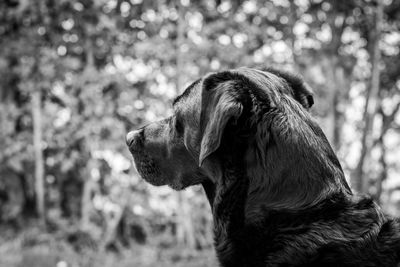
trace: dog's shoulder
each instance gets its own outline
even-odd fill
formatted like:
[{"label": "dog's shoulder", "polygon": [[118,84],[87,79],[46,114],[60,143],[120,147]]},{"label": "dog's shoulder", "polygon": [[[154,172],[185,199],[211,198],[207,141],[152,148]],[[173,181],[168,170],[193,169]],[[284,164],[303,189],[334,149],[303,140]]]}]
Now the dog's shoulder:
[{"label": "dog's shoulder", "polygon": [[[345,196],[337,194],[322,201],[313,207],[300,210],[273,210],[265,209],[258,214],[265,219],[259,220],[257,224],[247,225],[240,229],[231,229],[233,234],[230,240],[224,240],[224,248],[231,248],[227,251],[252,259],[250,260],[256,267],[261,262],[265,261],[271,264],[290,266],[394,266],[400,260],[400,221],[386,216],[372,199],[368,197]],[[232,253],[225,253],[225,257],[230,258]]]},{"label": "dog's shoulder", "polygon": [[[350,198],[346,198],[345,201],[341,200],[335,214],[329,213],[330,210],[336,210],[331,205],[329,210],[326,206],[320,211],[324,211],[315,222],[310,224],[310,229],[303,240],[307,245],[316,247],[314,259],[311,262],[311,266],[337,266],[338,262],[342,266],[394,266],[400,261],[400,223],[399,219],[394,219],[384,214],[377,204],[370,197],[362,196],[351,196]],[[328,202],[332,202],[331,198]]]}]

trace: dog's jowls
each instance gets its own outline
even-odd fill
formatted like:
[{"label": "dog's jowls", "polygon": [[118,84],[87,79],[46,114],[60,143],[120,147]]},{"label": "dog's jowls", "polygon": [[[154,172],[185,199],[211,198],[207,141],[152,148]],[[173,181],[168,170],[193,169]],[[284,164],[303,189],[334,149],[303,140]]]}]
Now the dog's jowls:
[{"label": "dog's jowls", "polygon": [[215,247],[221,266],[263,267],[268,266],[396,266],[400,256],[400,224],[398,220],[387,217],[371,199],[353,195],[346,181],[340,164],[322,131],[307,111],[313,104],[313,97],[307,85],[299,78],[289,73],[271,69],[264,71],[245,68],[213,73],[193,83],[173,103],[174,115],[127,134],[127,141],[138,171],[145,180],[154,185],[168,185],[177,190],[196,184],[202,184],[212,207],[214,226]]}]

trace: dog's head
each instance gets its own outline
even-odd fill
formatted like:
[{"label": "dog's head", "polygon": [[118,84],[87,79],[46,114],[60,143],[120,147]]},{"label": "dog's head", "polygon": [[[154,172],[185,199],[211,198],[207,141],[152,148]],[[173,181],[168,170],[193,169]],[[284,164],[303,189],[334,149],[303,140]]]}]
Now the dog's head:
[{"label": "dog's head", "polygon": [[[246,68],[239,69],[210,74],[194,82],[178,97],[173,102],[173,115],[165,119],[148,125],[140,129],[127,134],[127,143],[133,156],[137,170],[144,179],[154,185],[168,185],[175,189],[182,189],[188,186],[201,183],[206,180],[214,180],[218,170],[206,167],[218,162],[222,149],[225,154],[234,153],[243,158],[249,142],[258,138],[254,135],[255,131],[264,138],[269,138],[271,127],[280,127],[278,122],[272,122],[260,130],[261,122],[266,116],[282,109],[288,100],[301,116],[313,105],[312,93],[306,84],[298,77],[288,73],[271,69],[264,71]],[[276,134],[285,134],[285,129],[279,129]]]},{"label": "dog's head", "polygon": [[168,185],[177,190],[179,190],[191,185],[197,184],[205,180],[206,176],[198,164],[198,145],[200,118],[200,96],[202,81],[198,80],[188,87],[183,94],[177,97],[173,103],[173,115],[160,121],[152,123],[135,131],[129,132],[126,137],[129,148],[133,156],[137,170],[146,181],[154,185]]}]

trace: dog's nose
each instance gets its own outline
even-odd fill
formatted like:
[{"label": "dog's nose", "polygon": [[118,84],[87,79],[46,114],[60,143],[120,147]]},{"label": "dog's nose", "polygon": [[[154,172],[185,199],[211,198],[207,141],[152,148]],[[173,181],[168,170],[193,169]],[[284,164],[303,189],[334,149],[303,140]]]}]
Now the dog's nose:
[{"label": "dog's nose", "polygon": [[138,130],[135,130],[128,133],[127,132],[126,139],[126,144],[130,147],[136,139],[137,140],[139,139],[142,134],[142,129]]}]

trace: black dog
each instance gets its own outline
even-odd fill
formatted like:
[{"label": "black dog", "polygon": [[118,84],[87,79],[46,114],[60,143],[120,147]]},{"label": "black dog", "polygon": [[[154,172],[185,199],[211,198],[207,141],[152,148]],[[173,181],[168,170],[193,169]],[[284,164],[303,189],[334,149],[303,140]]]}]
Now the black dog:
[{"label": "black dog", "polygon": [[168,185],[177,190],[196,184],[202,184],[211,203],[214,221],[215,246],[221,266],[247,266],[251,267],[280,266],[396,266],[400,259],[400,222],[384,215],[379,207],[369,198],[354,196],[347,184],[339,162],[321,129],[311,117],[308,110],[313,104],[313,97],[306,84],[299,78],[289,73],[275,70],[261,71],[245,68],[211,74],[195,82],[173,102],[174,115],[164,120],[149,125],[127,135],[127,141],[138,171],[145,180],[155,185]]}]

